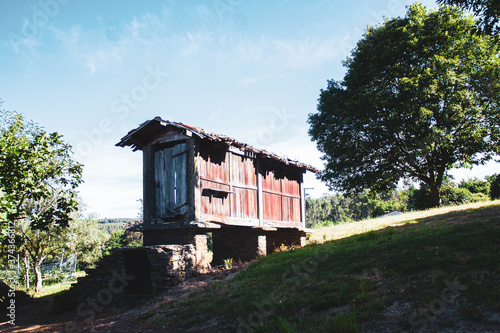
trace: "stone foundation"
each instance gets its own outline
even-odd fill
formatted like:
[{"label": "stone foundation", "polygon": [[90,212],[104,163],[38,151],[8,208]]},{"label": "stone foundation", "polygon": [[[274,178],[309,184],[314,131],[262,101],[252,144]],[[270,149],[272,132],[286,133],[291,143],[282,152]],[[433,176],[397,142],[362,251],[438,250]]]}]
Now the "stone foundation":
[{"label": "stone foundation", "polygon": [[265,235],[261,230],[242,227],[227,227],[216,230],[212,233],[213,237],[213,256],[212,265],[222,265],[225,259],[232,258],[234,262],[241,261],[243,262],[252,260],[261,255],[265,255],[267,251],[265,244]]},{"label": "stone foundation", "polygon": [[299,231],[292,229],[279,229],[276,231],[266,233],[266,238],[268,254],[272,253],[276,247],[278,248],[283,244],[286,246],[292,246],[301,247],[306,245],[306,232]]},{"label": "stone foundation", "polygon": [[71,288],[71,293],[78,306],[82,307],[94,305],[96,306],[121,305],[119,301],[123,300],[123,296],[140,296],[145,297],[153,295],[176,285],[197,272],[196,252],[193,245],[161,245],[136,248],[117,249],[101,260],[96,268],[87,270],[87,276],[78,279],[78,283]]},{"label": "stone foundation", "polygon": [[[209,265],[207,239],[207,235],[195,229],[152,230],[144,233],[145,246],[138,248],[115,249],[112,254],[104,257],[95,269],[87,270],[87,276],[79,279],[78,283],[72,287],[71,292],[77,302],[89,307],[101,305],[106,306],[110,304],[119,305],[124,295],[129,301],[132,296],[146,297],[168,289],[176,285],[197,272],[205,272]],[[234,262],[240,261],[245,262],[271,253],[283,244],[287,246],[305,246],[305,233],[292,229],[279,229],[275,231],[265,231],[261,229],[242,227],[223,227],[211,231],[213,242],[213,265],[222,265],[225,259],[232,258]],[[153,243],[170,242],[177,245],[162,245]]]},{"label": "stone foundation", "polygon": [[186,228],[182,229],[152,230],[144,231],[143,241],[145,246],[156,246],[164,244],[193,245],[197,253],[195,253],[198,271],[202,272],[206,270],[209,264],[207,242],[207,237],[206,233],[202,233],[199,229],[189,229]]},{"label": "stone foundation", "polygon": [[[225,227],[211,230],[213,237],[213,256],[212,265],[222,265],[225,259],[231,258],[235,261],[249,261],[261,256],[268,255],[283,244],[287,246],[304,246],[306,242],[305,232],[290,229],[282,228],[275,231],[266,231],[257,228],[239,227]],[[179,244],[183,245],[192,244],[196,250],[196,257],[199,271],[203,271],[209,264],[207,248],[207,241],[206,230],[188,228],[184,229],[152,230],[144,232],[144,245],[172,244]]]},{"label": "stone foundation", "polygon": [[190,228],[178,228],[174,229],[154,230],[147,230],[143,231],[143,242],[144,246],[149,246],[169,244],[174,244],[185,245],[190,244],[195,245],[195,236],[198,234],[203,234],[203,233],[194,229]]}]

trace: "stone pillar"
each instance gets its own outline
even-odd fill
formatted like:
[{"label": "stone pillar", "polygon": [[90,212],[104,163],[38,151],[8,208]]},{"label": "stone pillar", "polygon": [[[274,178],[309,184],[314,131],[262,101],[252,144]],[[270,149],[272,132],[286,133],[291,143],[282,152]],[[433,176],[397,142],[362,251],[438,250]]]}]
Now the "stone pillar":
[{"label": "stone pillar", "polygon": [[265,235],[262,235],[258,236],[258,256],[266,256],[267,254],[267,244],[266,237]]},{"label": "stone pillar", "polygon": [[196,264],[198,271],[203,272],[207,270],[210,263],[208,253],[207,239],[207,235],[205,234],[199,234],[194,236],[195,245],[196,253]]},{"label": "stone pillar", "polygon": [[266,238],[259,229],[257,230],[246,227],[225,227],[213,231],[213,258],[212,263],[215,265],[219,265],[223,264],[224,259],[232,258],[235,263],[240,260],[244,262],[252,260],[261,255],[265,255],[267,253]]}]

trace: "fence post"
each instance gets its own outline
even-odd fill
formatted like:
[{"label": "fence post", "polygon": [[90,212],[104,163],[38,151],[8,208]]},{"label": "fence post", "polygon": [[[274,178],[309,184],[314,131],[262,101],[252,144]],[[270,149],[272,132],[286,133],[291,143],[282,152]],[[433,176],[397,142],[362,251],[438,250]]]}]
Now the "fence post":
[{"label": "fence post", "polygon": [[64,247],[62,250],[60,265],[59,266],[59,270],[62,271],[62,268],[64,256]]}]

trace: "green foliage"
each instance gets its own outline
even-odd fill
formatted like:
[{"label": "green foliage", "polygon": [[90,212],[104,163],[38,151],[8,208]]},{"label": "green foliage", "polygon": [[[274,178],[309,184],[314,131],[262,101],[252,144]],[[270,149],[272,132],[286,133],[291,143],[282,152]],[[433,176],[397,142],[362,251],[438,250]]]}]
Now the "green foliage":
[{"label": "green foliage", "polygon": [[81,269],[93,266],[103,255],[105,248],[105,242],[109,239],[109,235],[99,228],[98,221],[89,218],[85,219],[80,216],[79,217],[71,221],[68,228],[64,233],[59,244],[59,245],[66,250],[66,255],[69,256],[75,254],[78,256],[78,264]]},{"label": "green foliage", "polygon": [[[432,197],[428,184],[420,183],[418,189],[413,184],[403,189],[375,193],[366,190],[354,195],[337,194],[329,195],[314,199],[306,197],[306,214],[307,228],[317,228],[340,223],[350,222],[373,218],[395,211],[405,212],[415,210],[425,210],[433,207]],[[488,201],[491,184],[496,181],[498,192],[500,198],[500,177],[496,175],[482,180],[476,178],[462,181],[457,185],[451,178],[446,178],[443,183],[442,190],[442,204],[446,206]]]},{"label": "green foliage", "polygon": [[2,123],[0,129],[0,188],[2,195],[0,199],[0,218],[3,226],[9,221],[14,222],[23,218],[29,218],[31,228],[38,230],[47,230],[54,224],[63,227],[68,225],[70,213],[77,209],[76,194],[76,188],[82,181],[82,165],[72,160],[71,155],[71,146],[63,142],[61,134],[55,133],[47,133],[35,124],[26,122],[20,114],[13,112],[1,111]]},{"label": "green foliage", "polygon": [[464,9],[472,11],[478,18],[478,25],[482,31],[488,34],[498,34],[500,31],[500,4],[498,1],[490,0],[437,0],[437,3],[442,4],[451,5],[455,5],[459,6]]},{"label": "green foliage", "polygon": [[457,185],[461,188],[465,188],[465,189],[469,190],[470,193],[481,193],[487,196],[489,195],[490,189],[490,183],[486,180],[481,180],[476,178],[473,178],[468,180],[463,180]]},{"label": "green foliage", "polygon": [[77,210],[78,204],[76,199],[77,195],[76,189],[82,181],[82,165],[72,160],[71,146],[62,141],[62,136],[58,133],[47,133],[37,125],[31,122],[27,122],[19,113],[2,110],[0,120],[0,229],[4,229],[10,223],[15,225],[16,233],[16,244],[23,255],[28,256],[35,267],[36,279],[36,291],[40,293],[42,286],[42,278],[40,270],[40,266],[43,260],[57,251],[55,239],[59,239],[68,226],[71,219],[70,214]]},{"label": "green foliage", "polygon": [[127,218],[104,218],[106,219],[102,219],[98,220],[98,227],[102,230],[110,235],[116,231],[123,230],[127,228],[130,224],[135,222],[136,220],[137,219]]},{"label": "green foliage", "polygon": [[352,195],[335,194],[330,196],[324,196],[318,199],[306,198],[306,220],[309,227],[318,227],[345,222],[356,221],[379,216],[396,210],[401,211],[406,211],[405,193],[395,190],[381,193],[376,193],[365,191]]},{"label": "green foliage", "polygon": [[496,174],[487,178],[490,185],[490,196],[492,200],[500,199],[500,174]]},{"label": "green foliage", "polygon": [[324,155],[325,169],[320,176],[332,189],[351,193],[360,192],[367,188],[381,191],[393,188],[398,181],[406,178],[426,183],[430,189],[432,206],[440,205],[441,187],[448,169],[455,167],[469,167],[486,161],[499,151],[500,143],[499,122],[500,60],[497,56],[499,48],[493,37],[474,33],[476,26],[474,21],[457,8],[445,7],[429,12],[420,4],[410,6],[405,17],[388,20],[379,27],[368,29],[346,62],[347,73],[342,81],[329,81],[326,89],[321,91],[317,113],[309,115],[310,135]]},{"label": "green foliage", "polygon": [[132,225],[130,222],[127,229],[124,230],[118,230],[112,233],[110,237],[105,244],[105,254],[109,254],[112,249],[116,248],[133,247],[137,247],[142,246],[143,242],[143,236],[142,232],[136,232],[128,230]]},{"label": "green foliage", "polygon": [[223,259],[223,264],[225,269],[229,269],[233,267],[233,258],[226,258],[228,259]]},{"label": "green foliage", "polygon": [[[478,180],[462,181],[458,186],[450,179],[445,179],[442,189],[442,202],[444,206],[465,204],[470,203],[488,201],[490,197],[482,192],[489,188],[487,182]],[[431,208],[433,207],[431,195],[429,187],[425,183],[421,183],[419,189],[412,187],[408,190],[409,194],[408,199],[408,209],[422,210]],[[475,192],[470,191],[469,188],[474,191]]]}]

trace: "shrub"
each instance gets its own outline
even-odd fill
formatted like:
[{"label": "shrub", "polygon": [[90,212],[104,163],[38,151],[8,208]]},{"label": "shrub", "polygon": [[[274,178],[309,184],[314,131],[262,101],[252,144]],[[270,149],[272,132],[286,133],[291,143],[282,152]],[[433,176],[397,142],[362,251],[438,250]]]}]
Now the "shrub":
[{"label": "shrub", "polygon": [[465,188],[471,192],[472,193],[481,193],[487,195],[489,195],[490,189],[490,184],[488,181],[484,180],[480,180],[476,178],[471,178],[473,179],[466,180],[462,180],[459,185],[459,188]]}]

